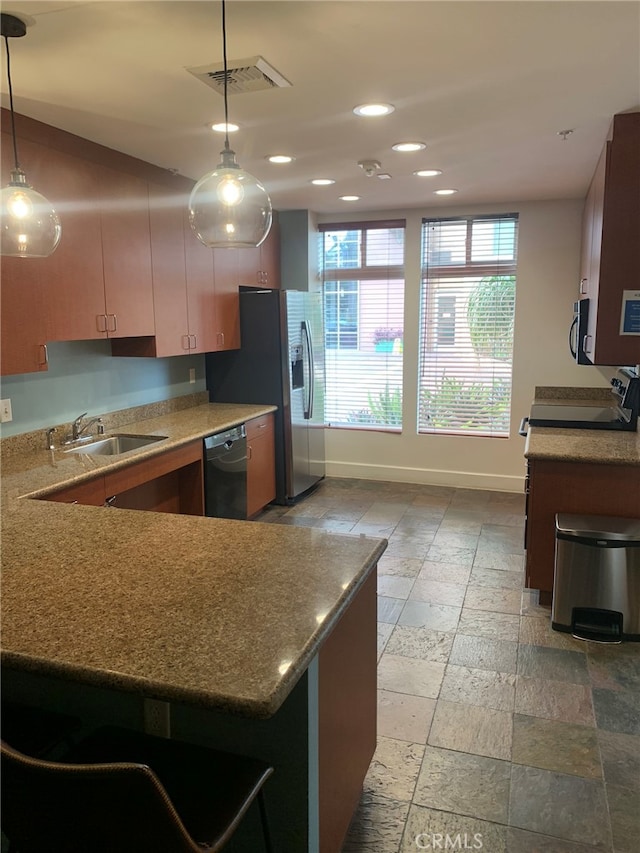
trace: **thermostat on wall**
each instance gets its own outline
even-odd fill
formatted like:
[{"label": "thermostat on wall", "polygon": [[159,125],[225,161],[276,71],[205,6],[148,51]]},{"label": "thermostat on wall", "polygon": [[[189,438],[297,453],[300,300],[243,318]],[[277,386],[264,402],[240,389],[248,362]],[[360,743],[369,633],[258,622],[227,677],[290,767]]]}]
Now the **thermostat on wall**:
[{"label": "thermostat on wall", "polygon": [[620,330],[620,335],[633,335],[640,336],[640,290],[623,290]]}]

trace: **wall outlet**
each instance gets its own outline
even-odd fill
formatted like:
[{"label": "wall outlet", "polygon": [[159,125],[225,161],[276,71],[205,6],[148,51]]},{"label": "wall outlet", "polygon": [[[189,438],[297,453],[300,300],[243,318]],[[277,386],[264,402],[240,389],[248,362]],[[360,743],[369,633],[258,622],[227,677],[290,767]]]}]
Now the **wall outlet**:
[{"label": "wall outlet", "polygon": [[11,399],[0,400],[0,423],[8,422],[12,421],[12,414]]},{"label": "wall outlet", "polygon": [[194,368],[190,368],[189,371],[189,383],[191,384],[195,384],[196,380],[196,369]]},{"label": "wall outlet", "polygon": [[158,736],[170,738],[170,703],[145,697],[143,701],[144,711],[144,729],[146,733]]}]

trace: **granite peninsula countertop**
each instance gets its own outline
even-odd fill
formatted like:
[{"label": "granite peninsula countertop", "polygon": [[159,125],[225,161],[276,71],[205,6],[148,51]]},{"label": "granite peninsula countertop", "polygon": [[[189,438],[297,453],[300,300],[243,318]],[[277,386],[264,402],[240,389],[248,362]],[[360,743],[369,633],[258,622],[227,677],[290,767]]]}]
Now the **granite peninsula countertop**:
[{"label": "granite peninsula countertop", "polygon": [[[564,428],[529,426],[525,447],[525,458],[532,460],[542,460],[614,465],[640,466],[640,432],[617,430],[587,429],[568,429]],[[558,405],[568,405],[601,406],[611,401],[611,394],[608,388],[596,389],[543,388],[537,388],[534,402]],[[590,393],[585,397],[585,390]]]},{"label": "granite peninsula countertop", "polygon": [[[312,528],[76,505],[29,499],[55,487],[87,479],[101,470],[144,458],[262,414],[274,407],[209,404],[130,424],[120,431],[164,434],[169,439],[122,459],[82,456],[44,450],[10,454],[3,465],[2,562],[2,666],[170,701],[175,701],[258,718],[273,716],[310,663],[319,647],[377,563],[386,546],[385,540],[331,533]],[[88,469],[82,460],[99,464]]]}]

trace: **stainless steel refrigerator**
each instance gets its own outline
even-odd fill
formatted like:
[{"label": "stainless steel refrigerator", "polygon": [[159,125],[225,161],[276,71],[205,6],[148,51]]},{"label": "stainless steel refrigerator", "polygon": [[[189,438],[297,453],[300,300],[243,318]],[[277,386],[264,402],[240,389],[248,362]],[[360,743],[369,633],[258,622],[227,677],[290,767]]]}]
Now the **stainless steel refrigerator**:
[{"label": "stainless steel refrigerator", "polygon": [[290,290],[263,290],[255,288],[240,288],[241,350],[206,354],[206,374],[209,397],[212,402],[237,402],[275,405],[276,501],[283,505],[292,503],[302,494],[317,484],[325,475],[324,428],[324,342],[322,294]]}]

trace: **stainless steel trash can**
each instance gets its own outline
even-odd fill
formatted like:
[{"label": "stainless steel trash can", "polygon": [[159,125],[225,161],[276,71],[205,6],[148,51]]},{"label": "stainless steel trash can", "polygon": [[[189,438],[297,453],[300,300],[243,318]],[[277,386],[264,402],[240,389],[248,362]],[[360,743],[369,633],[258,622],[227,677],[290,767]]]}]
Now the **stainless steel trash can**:
[{"label": "stainless steel trash can", "polygon": [[552,629],[571,633],[578,638],[607,642],[619,642],[625,639],[640,641],[640,519],[564,514],[557,514],[556,519],[556,540],[554,582],[552,604]]}]

